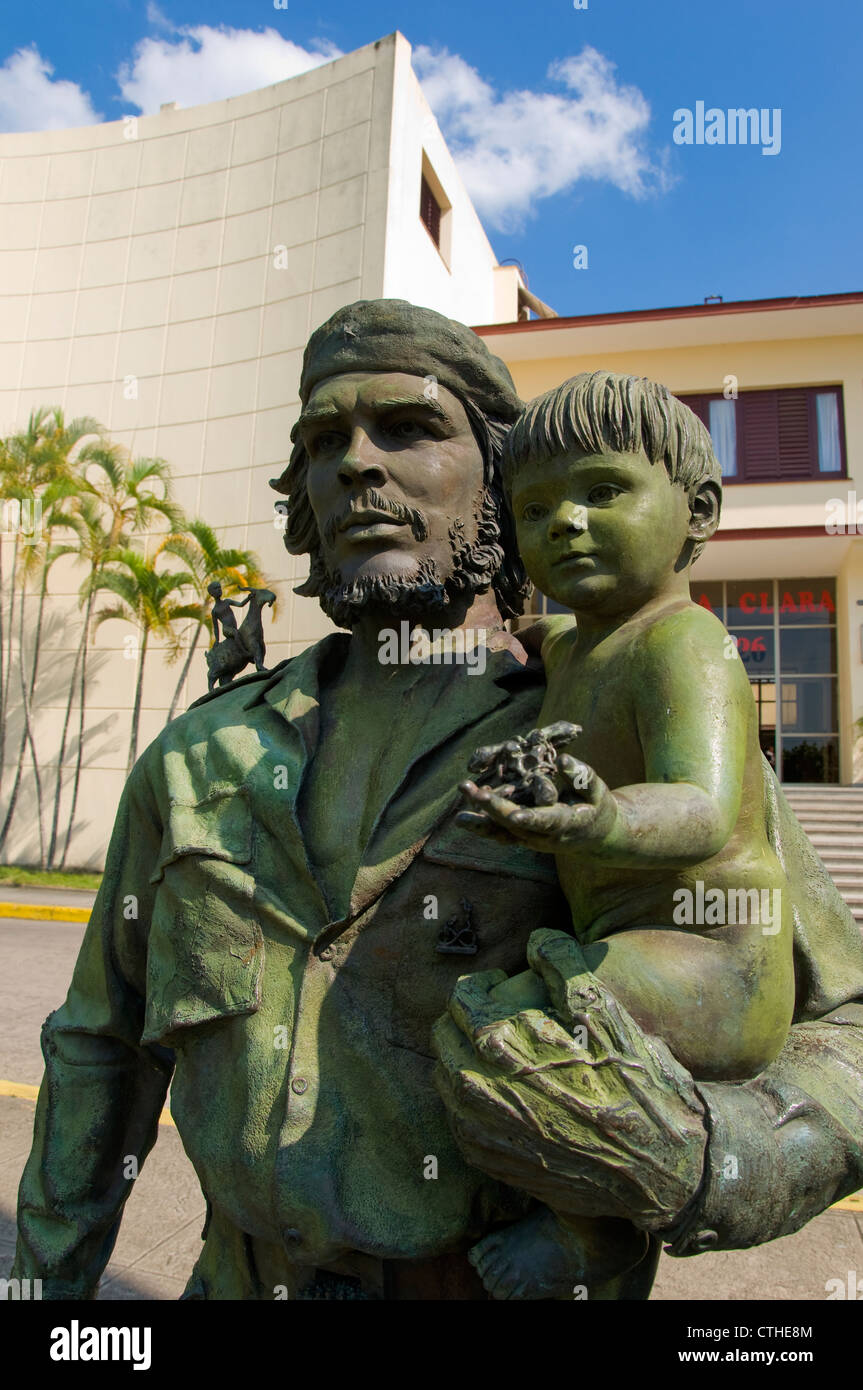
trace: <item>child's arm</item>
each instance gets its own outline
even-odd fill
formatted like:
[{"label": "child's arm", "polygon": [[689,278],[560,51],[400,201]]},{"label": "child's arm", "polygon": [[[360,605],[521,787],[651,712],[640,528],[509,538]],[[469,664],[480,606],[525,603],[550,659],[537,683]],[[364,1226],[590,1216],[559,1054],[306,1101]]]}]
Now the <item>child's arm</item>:
[{"label": "child's arm", "polygon": [[527,626],[518,630],[516,637],[530,654],[542,657],[547,677],[550,673],[552,657],[551,653],[557,639],[566,631],[575,632],[575,618],[571,615],[556,614],[538,618]]},{"label": "child's arm", "polygon": [[[647,781],[611,791],[593,770],[563,754],[558,760],[582,802],[523,809],[486,787],[462,786],[474,810],[459,819],[483,833],[505,829],[535,849],[562,855],[575,854],[623,868],[672,869],[700,864],[721,851],[734,829],[740,810],[751,698],[747,677],[722,628],[711,618],[685,610],[652,627],[633,653],[632,676]],[[756,1074],[780,1052],[790,1023],[794,1000],[789,908],[787,903],[778,932],[758,924],[681,930],[664,923],[627,929],[584,948],[590,967],[646,1030],[661,1035],[681,1062],[698,1078],[740,1079]]]},{"label": "child's arm", "polygon": [[752,697],[745,671],[721,624],[694,606],[657,622],[633,645],[631,690],[645,766],[645,782],[610,790],[593,769],[565,755],[560,759],[578,800],[532,808],[520,807],[486,787],[467,782],[461,787],[473,811],[461,814],[459,822],[481,833],[493,831],[493,822],[540,852],[589,855],[619,867],[679,868],[702,862],[721,851],[739,818]]}]

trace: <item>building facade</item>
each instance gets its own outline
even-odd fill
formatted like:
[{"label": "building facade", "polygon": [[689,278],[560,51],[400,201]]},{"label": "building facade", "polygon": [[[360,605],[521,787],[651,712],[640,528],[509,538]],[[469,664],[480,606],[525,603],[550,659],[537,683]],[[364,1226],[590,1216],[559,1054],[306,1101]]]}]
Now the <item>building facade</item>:
[{"label": "building facade", "polygon": [[[0,135],[0,437],[24,429],[31,410],[59,404],[67,418],[93,416],[136,456],[161,456],[171,465],[176,501],[216,529],[223,545],[254,549],[279,596],[274,624],[268,622],[268,662],[289,657],[331,628],[315,603],[292,592],[308,570],[284,551],[268,480],[282,472],[289,458],[303,348],[312,330],[340,306],[360,298],[404,297],[466,321],[485,323],[517,318],[520,278],[515,268],[499,266],[411,67],[411,47],[399,33],[270,88],[188,110],[165,107],[159,114],[70,130]],[[81,792],[70,863],[99,865],[123,782],[134,692],[135,662],[128,659],[129,625],[111,620],[93,632]],[[57,679],[40,686],[32,716],[47,781],[57,758],[80,617],[80,568],[61,560],[52,570],[45,650]],[[152,651],[145,667],[139,749],[164,725],[178,672]],[[32,774],[26,767],[19,808],[3,856],[12,862],[35,862],[38,854]],[[206,690],[203,650],[195,660],[181,708]],[[14,710],[9,735],[18,744]],[[0,802],[10,793],[9,767]]]},{"label": "building facade", "polygon": [[[499,266],[411,67],[410,44],[397,34],[265,90],[200,107],[65,131],[0,135],[0,436],[24,429],[30,411],[58,404],[68,417],[93,416],[135,456],[162,457],[171,465],[176,501],[216,530],[222,545],[254,550],[279,597],[273,623],[266,622],[269,663],[294,654],[332,629],[315,601],[294,595],[307,561],[286,555],[269,482],[288,462],[303,348],[311,332],[336,309],[359,298],[403,297],[473,325],[510,369],[525,400],[579,371],[605,367],[656,378],[689,401],[714,434],[727,482],[721,529],[696,566],[696,597],[726,621],[750,673],[760,710],[762,746],[787,780],[863,781],[855,723],[863,714],[863,538],[863,296],[848,295],[524,322],[525,303],[536,307],[514,266]],[[99,867],[122,786],[135,694],[128,625],[112,619],[92,633],[81,789],[68,863]],[[80,567],[62,559],[51,570],[44,648],[51,679],[41,681],[31,714],[44,777],[56,769],[80,620]],[[139,749],[164,725],[178,675],[156,648],[148,658],[142,690]],[[33,772],[27,766],[3,859],[36,863],[39,839]],[[179,708],[203,693],[206,682],[203,649],[194,661]],[[20,739],[20,712],[9,718],[11,747]],[[69,739],[62,765],[72,771],[76,743]],[[5,576],[11,536],[0,532]],[[0,806],[9,795],[12,768],[6,767]]]}]

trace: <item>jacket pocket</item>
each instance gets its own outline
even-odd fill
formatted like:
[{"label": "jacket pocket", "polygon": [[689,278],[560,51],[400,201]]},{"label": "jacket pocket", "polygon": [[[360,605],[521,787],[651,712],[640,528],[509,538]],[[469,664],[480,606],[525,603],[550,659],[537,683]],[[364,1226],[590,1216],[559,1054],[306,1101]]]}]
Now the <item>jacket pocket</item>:
[{"label": "jacket pocket", "polygon": [[252,855],[252,818],[247,789],[241,787],[214,787],[202,800],[186,803],[175,800],[171,802],[157,867],[150,880],[151,884],[162,882],[166,866],[187,855],[202,855],[238,864],[250,863]]},{"label": "jacket pocket", "polygon": [[258,1011],[264,955],[263,936],[253,902],[254,877],[250,867],[252,858],[252,816],[245,789],[212,792],[200,802],[171,805],[155,882],[159,882],[148,942],[146,1014],[142,1041],[174,1046],[182,1043],[186,1029]]},{"label": "jacket pocket", "polygon": [[390,1037],[396,1045],[431,1056],[431,1026],[444,1013],[458,977],[478,971],[501,969],[511,976],[527,969],[526,947],[531,931],[543,926],[571,930],[569,907],[557,883],[553,860],[549,859],[551,875],[538,854],[516,861],[495,852],[499,847],[482,841],[476,849],[467,831],[468,844],[436,836],[434,845],[428,844],[401,881],[399,889],[380,904],[379,913],[398,918],[399,953],[393,988]]}]

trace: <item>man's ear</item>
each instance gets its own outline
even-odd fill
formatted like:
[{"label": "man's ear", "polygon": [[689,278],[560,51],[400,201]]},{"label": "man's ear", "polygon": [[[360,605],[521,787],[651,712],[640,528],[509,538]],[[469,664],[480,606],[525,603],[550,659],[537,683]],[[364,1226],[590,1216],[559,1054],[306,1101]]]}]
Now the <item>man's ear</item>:
[{"label": "man's ear", "polygon": [[705,479],[689,491],[690,522],[688,534],[691,539],[703,543],[710,539],[718,527],[721,509],[721,486],[712,479]]}]

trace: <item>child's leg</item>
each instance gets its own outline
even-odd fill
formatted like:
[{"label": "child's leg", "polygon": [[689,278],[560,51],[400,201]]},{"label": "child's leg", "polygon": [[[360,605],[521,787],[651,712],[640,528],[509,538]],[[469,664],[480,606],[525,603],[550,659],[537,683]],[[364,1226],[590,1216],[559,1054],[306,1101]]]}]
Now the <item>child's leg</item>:
[{"label": "child's leg", "polygon": [[468,1256],[492,1296],[499,1299],[605,1299],[640,1295],[615,1292],[619,1280],[641,1262],[649,1251],[649,1237],[624,1220],[569,1217],[562,1220],[543,1206],[522,1220],[492,1233],[474,1246]]}]

